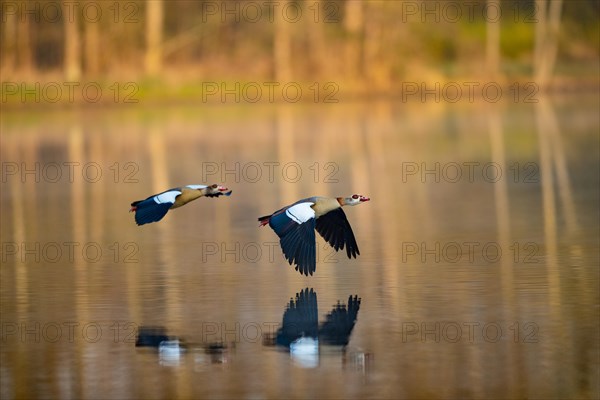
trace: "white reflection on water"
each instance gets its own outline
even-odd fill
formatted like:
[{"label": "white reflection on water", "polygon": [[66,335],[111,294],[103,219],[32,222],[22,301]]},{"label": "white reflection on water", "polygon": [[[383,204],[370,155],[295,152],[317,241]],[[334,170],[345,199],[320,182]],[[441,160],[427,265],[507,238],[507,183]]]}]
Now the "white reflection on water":
[{"label": "white reflection on water", "polygon": [[[1,397],[165,397],[353,397],[357,398],[448,397],[598,397],[598,353],[598,120],[596,99],[583,106],[564,97],[555,105],[547,98],[534,105],[473,105],[467,108],[389,103],[324,106],[245,107],[206,110],[175,108],[148,114],[132,110],[45,114],[30,122],[18,113],[3,115],[1,153],[3,165],[1,202],[2,224],[1,310],[2,314]],[[300,198],[315,195],[339,196],[357,192],[369,195],[373,201],[348,215],[362,253],[357,260],[346,260],[344,254],[320,254],[315,277],[300,277],[277,250],[272,255],[265,244],[273,241],[272,232],[258,228],[257,217]],[[307,286],[319,293],[319,302],[328,306],[357,292],[363,301],[346,353],[319,358],[317,368],[296,368],[288,352],[273,351],[261,344],[267,327],[277,330],[281,323],[282,303]],[[128,211],[130,201],[183,183],[224,183],[235,192],[226,202],[206,198],[171,213],[160,223],[137,227]],[[159,325],[201,346],[165,359],[170,369],[157,362],[157,354],[135,349],[135,334],[140,326]],[[64,163],[97,163],[103,175],[92,183],[81,172],[53,183],[44,173],[8,174],[6,168]],[[267,162],[297,163],[302,171],[301,179],[248,180],[233,166]],[[471,182],[466,175],[455,183],[441,172],[407,175],[407,166],[442,171],[442,166],[495,163],[503,173],[497,182],[488,182],[479,170]],[[209,341],[207,329],[218,327],[211,340],[235,344],[235,351],[196,352]],[[231,168],[212,182],[201,182],[204,162]],[[503,253],[493,260],[481,249],[490,242]],[[251,243],[264,250],[259,256],[239,253]],[[85,246],[103,251],[99,257],[81,251]],[[263,329],[258,336],[250,334],[250,326]],[[203,254],[209,246],[218,254]],[[48,251],[62,248],[61,256]]]}]

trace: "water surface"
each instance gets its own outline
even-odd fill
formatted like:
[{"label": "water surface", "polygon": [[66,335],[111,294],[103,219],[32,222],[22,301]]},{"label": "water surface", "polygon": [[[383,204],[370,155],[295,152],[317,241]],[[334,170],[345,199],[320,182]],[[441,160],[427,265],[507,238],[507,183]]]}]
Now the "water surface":
[{"label": "water surface", "polygon": [[[599,262],[599,123],[597,98],[543,98],[538,104],[411,104],[391,102],[321,105],[174,107],[147,109],[2,113],[2,250],[1,285],[2,341],[0,370],[2,398],[483,398],[597,398],[599,394],[598,266]],[[360,258],[350,261],[318,239],[318,264],[315,276],[303,277],[285,262],[271,229],[259,227],[256,219],[298,199],[312,195],[343,196],[355,193],[371,196],[371,202],[345,210],[360,247]],[[326,345],[321,336],[318,355],[305,362],[286,347],[271,345],[290,301],[305,290],[315,297],[305,309],[321,327],[339,302],[343,311],[351,295],[360,298],[360,308],[345,347]],[[137,227],[128,203],[169,188],[190,183],[222,183],[234,190],[231,198],[201,199],[169,213],[160,223]],[[185,353],[166,352],[134,346],[141,327],[156,327],[188,344]]]}]

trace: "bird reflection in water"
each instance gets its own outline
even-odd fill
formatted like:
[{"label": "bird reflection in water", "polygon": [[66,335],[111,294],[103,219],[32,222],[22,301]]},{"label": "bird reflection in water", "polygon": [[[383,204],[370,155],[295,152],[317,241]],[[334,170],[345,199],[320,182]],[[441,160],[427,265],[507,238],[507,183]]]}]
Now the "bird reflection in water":
[{"label": "bird reflection in water", "polygon": [[235,342],[232,342],[229,344],[221,342],[214,342],[210,343],[204,347],[204,353],[210,357],[210,363],[215,364],[226,364],[232,361],[232,354],[235,349]]},{"label": "bird reflection in water", "polygon": [[204,364],[226,364],[230,362],[232,358],[232,354],[235,349],[235,343],[211,342],[204,345],[189,343],[179,337],[167,335],[167,331],[165,327],[159,326],[140,326],[137,333],[135,347],[149,347],[157,349],[158,352],[159,364],[165,366],[179,366],[183,361],[184,354],[188,352],[194,354],[194,363],[199,365]]},{"label": "bird reflection in water", "polygon": [[158,348],[161,342],[173,339],[167,335],[166,327],[158,326],[140,326],[137,333],[135,347],[154,347]]},{"label": "bird reflection in water", "polygon": [[144,347],[157,348],[160,365],[169,366],[177,366],[181,363],[183,354],[188,347],[186,343],[175,336],[169,336],[165,327],[159,326],[140,326],[137,333],[135,347]]},{"label": "bird reflection in water", "polygon": [[[283,316],[282,326],[272,335],[264,337],[263,346],[274,346],[287,349],[290,353],[291,357],[300,367],[313,368],[319,366],[319,356],[325,353],[339,354],[340,349],[344,365],[351,364],[358,370],[366,371],[366,366],[371,358],[370,353],[358,352],[348,352],[347,346],[359,312],[361,300],[357,295],[349,296],[347,304],[341,304],[339,301],[327,315],[324,323],[319,326],[318,319],[318,304],[316,292],[311,288],[307,288],[296,294],[296,298],[289,301]],[[362,365],[353,365],[358,362]]]}]

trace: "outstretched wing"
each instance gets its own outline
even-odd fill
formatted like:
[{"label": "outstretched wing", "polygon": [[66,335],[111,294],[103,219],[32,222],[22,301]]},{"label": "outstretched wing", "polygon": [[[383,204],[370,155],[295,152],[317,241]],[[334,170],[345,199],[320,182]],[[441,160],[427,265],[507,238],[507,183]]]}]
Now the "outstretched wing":
[{"label": "outstretched wing", "polygon": [[163,218],[175,202],[177,196],[181,195],[181,191],[177,189],[173,189],[150,197],[142,201],[133,203],[135,206],[135,218],[137,225],[141,225],[159,221]]},{"label": "outstretched wing", "polygon": [[360,255],[359,249],[351,227],[344,212],[340,207],[319,217],[316,221],[316,229],[323,238],[337,251],[346,247],[347,256],[350,258]]},{"label": "outstretched wing", "polygon": [[329,314],[327,314],[325,323],[323,323],[320,329],[319,335],[325,343],[330,345],[345,346],[349,343],[350,336],[355,324],[360,306],[361,300],[357,295],[349,297],[347,307],[339,302]]},{"label": "outstretched wing", "polygon": [[310,337],[316,339],[318,336],[318,312],[317,293],[312,289],[307,288],[296,294],[295,300],[290,300],[283,316],[282,327],[277,331],[276,344],[282,346],[290,347],[290,344],[302,337]]},{"label": "outstretched wing", "polygon": [[296,270],[305,275],[312,275],[316,269],[315,218],[315,213],[312,208],[313,202],[302,202],[291,206],[285,210],[285,212],[278,213],[270,218],[269,224],[279,237],[281,246],[285,257],[291,265],[296,264]]}]

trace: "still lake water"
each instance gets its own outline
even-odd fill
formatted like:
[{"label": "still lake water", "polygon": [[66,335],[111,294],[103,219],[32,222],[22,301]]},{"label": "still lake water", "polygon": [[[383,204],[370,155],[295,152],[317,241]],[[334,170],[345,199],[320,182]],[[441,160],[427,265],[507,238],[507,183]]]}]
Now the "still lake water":
[{"label": "still lake water", "polygon": [[[1,203],[2,225],[0,395],[4,398],[599,398],[599,367],[599,122],[597,97],[565,96],[528,104],[415,104],[380,102],[325,105],[261,105],[2,113],[2,184]],[[355,193],[371,196],[372,201],[346,210],[362,254],[354,261],[332,251],[319,236],[316,275],[304,278],[286,263],[269,227],[258,228],[257,218],[301,198],[313,195],[344,196]],[[136,227],[128,203],[172,187],[194,183],[223,183],[233,190],[233,196],[200,200],[168,213],[160,223]],[[348,346],[332,346],[320,335],[318,354],[299,354],[284,346],[272,346],[291,298],[293,311],[325,327],[329,312],[347,319],[341,334]],[[183,352],[135,346],[136,336],[150,327],[180,341]]]}]

